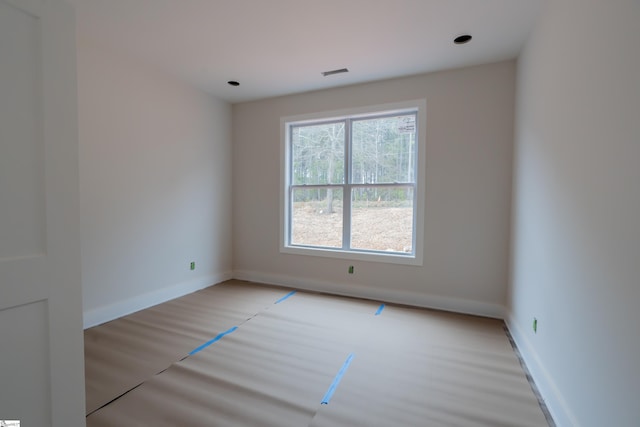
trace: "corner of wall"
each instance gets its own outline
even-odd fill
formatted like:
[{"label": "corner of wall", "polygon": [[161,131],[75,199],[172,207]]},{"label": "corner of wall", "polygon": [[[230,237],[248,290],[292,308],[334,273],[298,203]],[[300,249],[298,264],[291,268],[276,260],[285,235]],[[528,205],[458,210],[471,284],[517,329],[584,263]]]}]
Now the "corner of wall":
[{"label": "corner of wall", "polygon": [[115,319],[135,312],[188,294],[217,284],[232,278],[232,274],[229,272],[219,274],[210,276],[205,276],[161,289],[160,289],[111,304],[95,308],[84,312],[83,325],[85,329],[105,323]]},{"label": "corner of wall", "polygon": [[579,424],[576,419],[558,388],[552,377],[545,368],[539,356],[531,342],[527,339],[522,326],[518,324],[514,314],[511,310],[506,309],[504,318],[507,327],[527,368],[544,400],[547,407],[552,416],[555,423],[559,426],[578,426]]}]

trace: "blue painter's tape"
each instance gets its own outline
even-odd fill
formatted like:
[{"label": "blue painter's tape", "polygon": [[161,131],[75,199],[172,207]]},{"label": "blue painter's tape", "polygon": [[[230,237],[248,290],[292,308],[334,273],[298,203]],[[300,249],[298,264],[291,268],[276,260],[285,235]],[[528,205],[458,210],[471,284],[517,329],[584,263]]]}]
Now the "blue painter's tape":
[{"label": "blue painter's tape", "polygon": [[337,374],[322,400],[321,404],[328,404],[330,400],[342,378],[342,377],[346,371],[354,357],[352,352],[347,358],[345,362],[340,370]]},{"label": "blue painter's tape", "polygon": [[235,331],[239,327],[235,326],[228,330],[219,334],[214,338],[203,344],[190,352],[189,355],[193,355],[197,353],[205,348],[218,341],[226,335],[227,335]]},{"label": "blue painter's tape", "polygon": [[384,308],[385,308],[385,304],[381,304],[375,314],[376,316],[380,315]]},{"label": "blue painter's tape", "polygon": [[290,297],[296,293],[296,291],[291,291],[290,293],[281,298],[274,303],[277,304],[285,300]]}]

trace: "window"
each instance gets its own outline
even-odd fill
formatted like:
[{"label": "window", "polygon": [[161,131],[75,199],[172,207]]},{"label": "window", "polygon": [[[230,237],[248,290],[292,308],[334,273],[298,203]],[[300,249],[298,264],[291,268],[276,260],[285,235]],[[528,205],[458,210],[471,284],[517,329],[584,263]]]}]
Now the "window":
[{"label": "window", "polygon": [[364,110],[356,110],[282,119],[283,147],[283,182],[281,251],[291,253],[412,264],[421,264],[423,201],[424,160],[424,101],[375,107]]}]

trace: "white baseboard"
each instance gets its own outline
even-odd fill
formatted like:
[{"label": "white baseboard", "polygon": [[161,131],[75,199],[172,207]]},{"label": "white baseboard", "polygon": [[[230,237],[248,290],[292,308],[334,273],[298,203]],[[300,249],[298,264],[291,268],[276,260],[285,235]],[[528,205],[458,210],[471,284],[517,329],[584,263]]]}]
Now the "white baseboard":
[{"label": "white baseboard", "polygon": [[107,322],[143,309],[165,302],[230,279],[232,278],[232,272],[227,272],[220,274],[200,277],[189,281],[180,283],[137,296],[112,304],[88,310],[83,313],[83,325],[85,329]]},{"label": "white baseboard", "polygon": [[432,295],[399,290],[367,287],[360,285],[338,283],[305,278],[271,274],[249,271],[236,270],[233,274],[234,279],[249,281],[259,283],[282,286],[319,292],[374,300],[384,302],[394,303],[475,315],[500,319],[504,318],[505,310],[502,305],[470,300]]},{"label": "white baseboard", "polygon": [[505,318],[505,322],[532,377],[556,425],[560,427],[569,426],[578,426],[579,424],[571,410],[569,408],[562,394],[557,387],[552,377],[545,368],[537,353],[531,343],[523,332],[523,330],[517,323],[513,315],[509,312]]}]

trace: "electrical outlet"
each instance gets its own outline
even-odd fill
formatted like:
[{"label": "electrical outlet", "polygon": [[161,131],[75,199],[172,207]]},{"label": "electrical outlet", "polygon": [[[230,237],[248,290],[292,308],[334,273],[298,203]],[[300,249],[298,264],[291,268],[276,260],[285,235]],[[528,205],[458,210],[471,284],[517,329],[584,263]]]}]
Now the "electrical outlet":
[{"label": "electrical outlet", "polygon": [[350,267],[349,265],[348,272],[350,274],[354,274],[354,267],[352,264]]},{"label": "electrical outlet", "polygon": [[534,317],[533,321],[532,326],[534,333],[537,333],[538,322],[536,317],[535,319]]},{"label": "electrical outlet", "polygon": [[195,261],[192,261],[190,264],[190,270],[195,270]]}]

